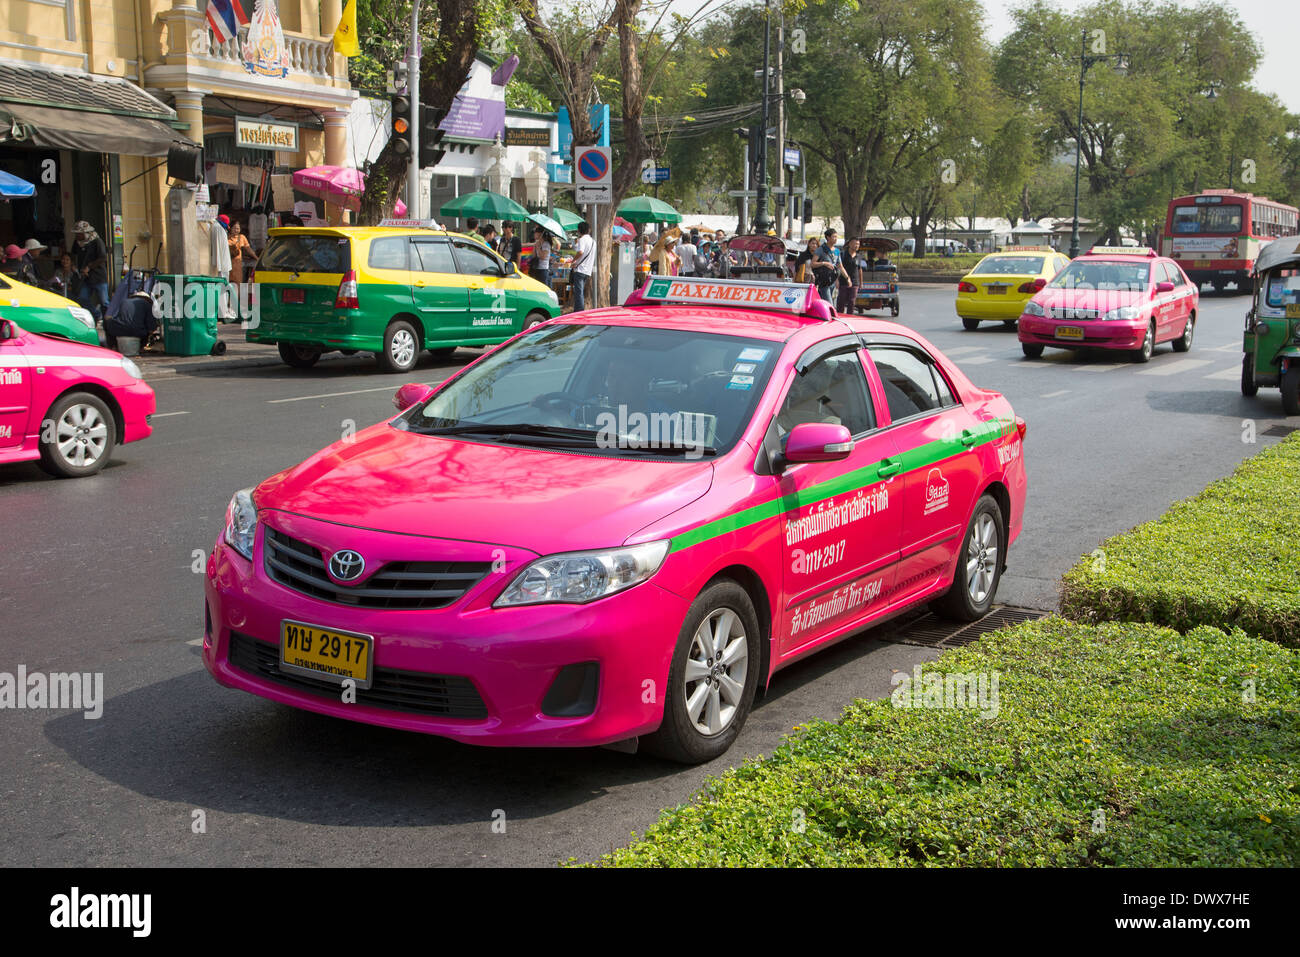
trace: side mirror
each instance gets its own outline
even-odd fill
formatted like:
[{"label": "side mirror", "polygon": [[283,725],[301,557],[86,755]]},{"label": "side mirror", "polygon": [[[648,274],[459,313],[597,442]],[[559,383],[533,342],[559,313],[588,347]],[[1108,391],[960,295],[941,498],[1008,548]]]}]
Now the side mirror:
[{"label": "side mirror", "polygon": [[518,273],[518,269],[513,261],[506,261],[504,265],[503,275],[507,277],[514,275]]},{"label": "side mirror", "polygon": [[854,442],[848,429],[841,425],[826,423],[802,423],[795,426],[787,438],[784,459],[788,463],[837,461],[846,458],[854,448]]},{"label": "side mirror", "polygon": [[433,387],[420,383],[408,383],[398,388],[394,396],[393,403],[398,412],[402,412],[426,400],[434,391]]},{"label": "side mirror", "polygon": [[17,328],[11,320],[0,320],[0,341],[15,339],[18,335]]},{"label": "side mirror", "polygon": [[1159,281],[1157,284],[1155,289],[1156,293],[1163,293],[1173,291],[1175,287],[1173,283],[1169,281]]}]

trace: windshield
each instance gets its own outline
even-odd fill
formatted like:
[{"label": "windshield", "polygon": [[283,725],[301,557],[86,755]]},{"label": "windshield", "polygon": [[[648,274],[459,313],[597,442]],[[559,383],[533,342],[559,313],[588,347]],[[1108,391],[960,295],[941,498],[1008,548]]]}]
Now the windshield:
[{"label": "windshield", "polygon": [[1043,265],[1043,256],[1024,256],[1018,257],[1000,256],[987,258],[978,264],[972,273],[989,273],[1023,275],[1037,275],[1041,272]]},{"label": "windshield", "polygon": [[397,427],[428,434],[492,435],[494,440],[556,448],[592,450],[618,454],[708,455],[725,453],[740,439],[780,352],[780,344],[717,334],[650,328],[572,324],[540,328],[499,349],[394,422]]},{"label": "windshield", "polygon": [[279,236],[271,238],[258,265],[259,272],[289,272],[344,273],[350,270],[350,239],[334,235],[308,235]]},{"label": "windshield", "polygon": [[1048,284],[1049,288],[1116,290],[1140,292],[1147,288],[1151,266],[1146,262],[1083,261],[1077,260],[1070,264]]},{"label": "windshield", "polygon": [[1175,207],[1172,225],[1172,234],[1240,234],[1242,223],[1242,206],[1232,204],[1203,204],[1201,205]]},{"label": "windshield", "polygon": [[1277,308],[1285,306],[1300,305],[1300,270],[1292,269],[1284,269],[1269,275],[1266,282],[1266,301],[1268,306]]}]

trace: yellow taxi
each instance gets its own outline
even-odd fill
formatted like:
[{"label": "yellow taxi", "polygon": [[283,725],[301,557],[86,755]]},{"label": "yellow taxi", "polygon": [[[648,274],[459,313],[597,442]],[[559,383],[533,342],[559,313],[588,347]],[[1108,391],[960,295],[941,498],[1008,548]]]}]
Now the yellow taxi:
[{"label": "yellow taxi", "polygon": [[1012,246],[986,256],[959,282],[956,299],[956,311],[966,330],[975,330],[981,321],[1001,321],[1010,327],[1015,325],[1026,303],[1070,262],[1068,257],[1045,246]]}]

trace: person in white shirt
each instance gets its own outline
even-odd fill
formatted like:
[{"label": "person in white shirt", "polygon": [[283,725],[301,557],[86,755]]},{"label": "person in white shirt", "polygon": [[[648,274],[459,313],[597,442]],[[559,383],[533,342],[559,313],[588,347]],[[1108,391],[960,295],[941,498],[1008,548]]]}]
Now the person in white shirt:
[{"label": "person in white shirt", "polygon": [[534,244],[531,263],[529,269],[529,276],[549,288],[550,284],[549,275],[550,268],[551,242],[544,230],[540,227],[534,230]]},{"label": "person in white shirt", "polygon": [[576,254],[571,269],[571,279],[573,291],[573,312],[583,311],[586,307],[586,293],[592,277],[595,258],[595,244],[590,234],[589,226],[584,222],[578,225],[579,237],[575,244]]},{"label": "person in white shirt", "polygon": [[677,248],[678,255],[681,257],[680,275],[686,276],[695,275],[695,259],[697,250],[695,245],[691,242],[689,237],[685,237],[685,241],[681,242]]}]

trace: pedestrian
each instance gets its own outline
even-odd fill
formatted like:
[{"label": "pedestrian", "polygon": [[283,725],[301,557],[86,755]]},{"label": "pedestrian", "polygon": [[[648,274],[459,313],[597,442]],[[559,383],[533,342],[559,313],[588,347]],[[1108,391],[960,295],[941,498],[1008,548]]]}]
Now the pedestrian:
[{"label": "pedestrian", "polygon": [[46,286],[49,290],[65,297],[75,300],[78,286],[76,270],[70,253],[64,252],[61,256],[59,262]]},{"label": "pedestrian", "polygon": [[706,239],[698,245],[694,258],[694,268],[693,273],[698,277],[713,276],[712,246]]},{"label": "pedestrian", "polygon": [[795,262],[795,281],[801,283],[810,283],[814,281],[812,261],[816,255],[818,243],[816,237],[809,237],[806,241],[806,248],[800,252]]},{"label": "pedestrian", "polygon": [[515,236],[513,224],[509,223],[503,223],[503,234],[497,245],[497,252],[504,259],[513,263],[518,267],[522,248],[521,238]]},{"label": "pedestrian", "polygon": [[241,221],[237,220],[232,220],[228,228],[228,249],[231,263],[230,280],[235,283],[243,283],[245,271],[255,263],[256,257],[248,238],[243,234]]},{"label": "pedestrian", "polygon": [[573,311],[578,312],[586,309],[586,298],[587,290],[592,278],[595,261],[595,244],[590,234],[590,227],[584,222],[579,224],[577,231],[579,235],[575,245],[575,255],[571,268],[571,278],[573,289]]},{"label": "pedestrian", "polygon": [[844,272],[837,243],[837,231],[829,227],[825,232],[825,240],[818,249],[812,263],[818,293],[825,302],[832,303],[833,299],[831,294],[840,276]]},{"label": "pedestrian", "polygon": [[216,277],[228,280],[232,266],[230,254],[228,229],[230,225],[230,216],[221,213],[213,224],[210,232],[211,254],[211,261],[213,272]]},{"label": "pedestrian", "polygon": [[694,275],[695,267],[695,257],[697,250],[697,245],[688,238],[677,245],[676,252],[680,259],[680,274],[684,276]]},{"label": "pedestrian", "polygon": [[476,234],[479,230],[479,223],[478,219],[474,217],[471,217],[466,220],[466,232],[471,235]]},{"label": "pedestrian", "polygon": [[77,270],[81,278],[78,302],[95,315],[96,319],[102,319],[109,305],[107,258],[107,249],[94,228],[84,220],[75,223],[73,228],[74,236],[73,251]]},{"label": "pedestrian", "polygon": [[860,283],[860,264],[858,259],[859,239],[854,238],[847,241],[842,263],[844,274],[840,279],[836,310],[843,313],[854,313],[856,309],[856,296],[858,287]]},{"label": "pedestrian", "polygon": [[4,251],[4,274],[16,279],[18,278],[18,273],[24,253],[23,249],[15,244],[9,244]]},{"label": "pedestrian", "polygon": [[19,262],[17,277],[19,281],[35,286],[40,286],[42,282],[37,261],[40,252],[49,247],[30,237],[25,243],[23,249],[23,255]]},{"label": "pedestrian", "polygon": [[534,232],[534,246],[529,271],[529,276],[550,289],[550,260],[553,250],[550,239],[543,229],[539,227]]}]

